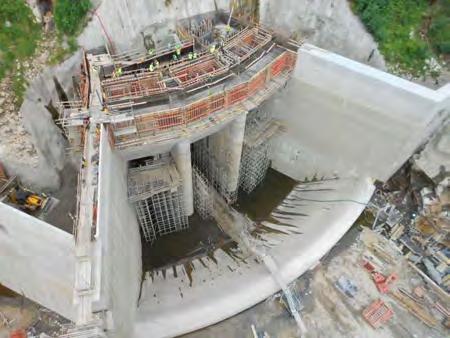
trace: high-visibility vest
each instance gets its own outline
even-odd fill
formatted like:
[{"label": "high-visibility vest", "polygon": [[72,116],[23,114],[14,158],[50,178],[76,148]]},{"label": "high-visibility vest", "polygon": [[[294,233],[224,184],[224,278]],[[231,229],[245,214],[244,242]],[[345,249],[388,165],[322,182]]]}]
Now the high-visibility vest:
[{"label": "high-visibility vest", "polygon": [[215,45],[211,45],[210,48],[210,52],[213,53],[215,52]]},{"label": "high-visibility vest", "polygon": [[159,67],[159,61],[157,60],[154,61],[155,68]]},{"label": "high-visibility vest", "polygon": [[152,72],[154,71],[154,66],[152,62],[149,67],[149,71]]},{"label": "high-visibility vest", "polygon": [[152,48],[148,50],[148,53],[150,56],[154,54],[154,48],[153,50]]},{"label": "high-visibility vest", "polygon": [[192,60],[193,58],[193,53],[191,52],[189,52],[188,57],[189,60]]},{"label": "high-visibility vest", "polygon": [[196,59],[197,58],[197,54],[195,51],[193,54],[193,59]]}]

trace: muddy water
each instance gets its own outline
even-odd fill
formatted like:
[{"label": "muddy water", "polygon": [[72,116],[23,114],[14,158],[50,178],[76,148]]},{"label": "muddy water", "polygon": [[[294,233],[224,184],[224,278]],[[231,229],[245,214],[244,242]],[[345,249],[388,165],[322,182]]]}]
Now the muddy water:
[{"label": "muddy water", "polygon": [[[151,271],[160,270],[164,272],[169,269],[176,270],[176,265],[183,265],[189,276],[192,274],[192,260],[197,259],[208,258],[214,261],[214,251],[220,248],[234,260],[241,260],[237,244],[219,228],[214,220],[203,220],[195,213],[189,219],[189,228],[183,231],[166,235],[156,239],[154,243],[150,244],[142,240],[142,249],[143,271]],[[297,182],[270,168],[264,180],[251,194],[240,193],[237,202],[233,207],[239,212],[247,215],[251,220],[258,222],[256,232],[275,232],[280,230],[266,229],[258,221],[270,220],[270,214],[292,190]]]},{"label": "muddy water", "polygon": [[253,192],[249,194],[242,192],[239,194],[237,203],[233,207],[238,211],[248,216],[252,220],[256,222],[268,219],[271,213],[284,199],[292,190],[297,183],[296,181],[285,175],[271,168],[269,168],[265,178],[261,184],[255,188]]},{"label": "muddy water", "polygon": [[142,248],[143,270],[148,271],[169,267],[180,264],[187,264],[194,258],[206,256],[208,252],[229,241],[228,236],[221,231],[214,220],[203,220],[195,213],[189,219],[189,228],[183,231],[178,232],[166,235],[156,239],[152,245],[142,240]]}]

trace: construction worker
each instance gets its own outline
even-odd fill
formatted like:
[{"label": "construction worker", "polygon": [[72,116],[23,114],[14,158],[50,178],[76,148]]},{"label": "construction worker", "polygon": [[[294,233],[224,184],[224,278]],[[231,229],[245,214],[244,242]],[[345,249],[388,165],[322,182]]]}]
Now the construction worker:
[{"label": "construction worker", "polygon": [[122,68],[120,67],[116,69],[114,73],[114,77],[120,77],[122,74]]},{"label": "construction worker", "polygon": [[176,52],[178,58],[181,54],[181,47],[178,43],[176,46]]},{"label": "construction worker", "polygon": [[154,56],[153,55],[155,51],[153,48],[150,48],[148,51],[148,55],[150,56]]},{"label": "construction worker", "polygon": [[177,61],[178,59],[178,58],[176,54],[173,54],[172,59],[173,57],[173,61]]},{"label": "construction worker", "polygon": [[153,63],[154,62],[150,63],[149,67],[149,71],[152,72],[155,70],[155,67]]},{"label": "construction worker", "polygon": [[194,60],[197,59],[197,54],[194,50],[193,54],[193,58]]},{"label": "construction worker", "polygon": [[155,69],[159,68],[159,61],[156,59],[155,58],[154,63]]},{"label": "construction worker", "polygon": [[226,27],[226,32],[228,35],[231,31],[231,27],[232,26],[228,25]]},{"label": "construction worker", "polygon": [[193,59],[193,54],[194,53],[190,52],[188,54],[188,59],[191,60]]},{"label": "construction worker", "polygon": [[215,53],[216,48],[215,44],[212,44],[209,48],[210,53],[213,54]]}]

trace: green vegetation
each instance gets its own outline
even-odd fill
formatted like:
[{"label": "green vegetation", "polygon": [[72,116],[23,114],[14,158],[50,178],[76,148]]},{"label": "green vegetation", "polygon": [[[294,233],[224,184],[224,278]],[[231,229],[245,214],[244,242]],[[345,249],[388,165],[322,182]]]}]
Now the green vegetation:
[{"label": "green vegetation", "polygon": [[440,0],[435,2],[435,3],[432,7],[430,13],[430,23],[428,33],[428,37],[432,46],[438,53],[443,54],[450,56],[450,0]]},{"label": "green vegetation", "polygon": [[21,103],[25,87],[25,80],[23,76],[23,70],[18,68],[18,63],[33,55],[37,46],[37,43],[41,35],[41,26],[34,21],[34,17],[29,7],[25,5],[24,0],[9,0],[7,1],[0,1],[0,80],[3,79],[7,72],[13,73],[12,84],[13,89],[19,105]]},{"label": "green vegetation", "polygon": [[450,0],[429,1],[425,0],[353,0],[353,8],[379,44],[380,50],[390,65],[394,67],[399,73],[407,73],[415,76],[436,75],[436,70],[430,61],[434,57],[439,57],[448,52],[450,40],[449,18],[448,13],[450,9]]},{"label": "green vegetation", "polygon": [[54,15],[54,19],[57,32],[58,46],[49,59],[49,63],[53,65],[61,62],[76,51],[78,47],[76,40],[76,37],[84,26],[86,22],[86,16],[92,6],[90,0],[59,0],[55,2]]},{"label": "green vegetation", "polygon": [[85,22],[87,14],[91,7],[91,3],[90,0],[58,0],[55,5],[54,12],[54,18],[56,27],[59,32],[68,36],[73,36],[79,33]]}]

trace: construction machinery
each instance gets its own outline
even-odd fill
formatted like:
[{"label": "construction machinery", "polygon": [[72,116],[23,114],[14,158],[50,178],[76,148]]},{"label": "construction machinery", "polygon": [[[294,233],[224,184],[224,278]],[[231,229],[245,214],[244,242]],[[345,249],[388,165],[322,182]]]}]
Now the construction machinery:
[{"label": "construction machinery", "polygon": [[15,205],[20,209],[24,211],[32,211],[43,210],[48,202],[48,197],[43,194],[38,194],[28,190],[18,185],[11,189],[8,195],[9,202]]}]

